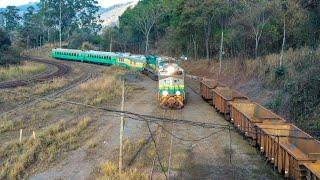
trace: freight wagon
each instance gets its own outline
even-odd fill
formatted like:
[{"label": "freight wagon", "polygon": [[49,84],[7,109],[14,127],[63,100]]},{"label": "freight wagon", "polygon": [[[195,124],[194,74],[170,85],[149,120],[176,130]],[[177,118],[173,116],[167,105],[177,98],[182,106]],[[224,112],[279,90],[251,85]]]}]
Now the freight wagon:
[{"label": "freight wagon", "polygon": [[306,170],[303,163],[310,163],[315,162],[320,159],[320,142],[316,140],[311,136],[298,128],[295,125],[287,123],[283,124],[269,124],[259,123],[261,124],[256,124],[257,128],[257,143],[259,146],[261,151],[266,157],[277,169],[279,173],[283,173],[285,177],[297,179],[306,179]]},{"label": "freight wagon", "polygon": [[276,123],[285,123],[285,120],[271,111],[265,108],[259,104],[252,102],[230,102],[230,111],[231,121],[236,129],[237,129],[247,137],[251,139],[252,140],[254,140],[250,142],[254,143],[256,138],[256,124],[261,123],[267,124],[267,123],[271,124],[276,125]]},{"label": "freight wagon", "polygon": [[212,104],[213,96],[213,89],[214,89],[219,86],[225,86],[220,83],[219,84],[216,80],[208,79],[204,79],[200,81],[200,92],[201,96],[204,100],[210,102],[208,103]]},{"label": "freight wagon", "polygon": [[219,112],[225,115],[226,119],[230,119],[229,118],[230,111],[229,102],[248,101],[248,97],[247,97],[236,91],[231,89],[228,87],[215,87],[217,88],[213,89],[213,104],[214,106],[218,111]]}]

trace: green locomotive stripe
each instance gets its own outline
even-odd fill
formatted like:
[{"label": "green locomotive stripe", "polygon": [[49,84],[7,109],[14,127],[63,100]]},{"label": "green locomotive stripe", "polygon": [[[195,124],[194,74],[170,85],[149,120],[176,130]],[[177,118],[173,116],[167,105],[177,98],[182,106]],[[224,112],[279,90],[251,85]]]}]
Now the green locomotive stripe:
[{"label": "green locomotive stripe", "polygon": [[177,88],[184,89],[185,88],[184,85],[170,85],[172,86],[168,85],[159,85],[159,89],[163,89],[172,88]]}]

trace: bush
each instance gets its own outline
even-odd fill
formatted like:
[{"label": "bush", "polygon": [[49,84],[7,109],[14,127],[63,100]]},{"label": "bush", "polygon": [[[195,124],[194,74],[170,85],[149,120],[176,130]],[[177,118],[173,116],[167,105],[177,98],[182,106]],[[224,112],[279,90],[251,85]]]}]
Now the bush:
[{"label": "bush", "polygon": [[68,48],[73,49],[84,49],[83,44],[90,44],[90,46],[85,47],[85,48],[98,49],[96,48],[101,41],[97,36],[85,34],[86,33],[78,33],[71,36],[70,41],[69,45],[68,43]]},{"label": "bush", "polygon": [[284,76],[286,72],[286,67],[284,66],[278,66],[280,67],[276,67],[275,70],[275,78],[278,79],[282,78]]},{"label": "bush", "polygon": [[20,62],[20,59],[19,52],[17,49],[13,49],[11,46],[11,42],[9,38],[9,35],[4,31],[0,28],[0,66],[11,64],[16,64]]}]

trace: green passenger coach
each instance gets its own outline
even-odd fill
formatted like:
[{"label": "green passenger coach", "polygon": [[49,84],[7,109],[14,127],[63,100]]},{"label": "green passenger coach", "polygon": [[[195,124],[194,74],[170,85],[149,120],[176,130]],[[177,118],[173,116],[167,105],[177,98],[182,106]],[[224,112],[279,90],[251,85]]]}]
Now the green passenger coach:
[{"label": "green passenger coach", "polygon": [[130,69],[141,71],[143,71],[145,66],[146,60],[145,56],[137,55],[133,55],[122,53],[105,52],[99,51],[84,51],[80,50],[64,49],[53,49],[51,55],[53,58],[66,60],[93,63],[107,65],[114,65]]}]

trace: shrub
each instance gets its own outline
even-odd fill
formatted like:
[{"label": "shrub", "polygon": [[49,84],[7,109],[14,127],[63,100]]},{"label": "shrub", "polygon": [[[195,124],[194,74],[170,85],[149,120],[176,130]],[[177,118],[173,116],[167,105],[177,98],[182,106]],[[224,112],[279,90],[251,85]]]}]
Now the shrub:
[{"label": "shrub", "polygon": [[276,67],[275,70],[275,75],[276,79],[282,78],[285,74],[286,72],[286,67],[284,66],[278,66],[280,67]]}]

